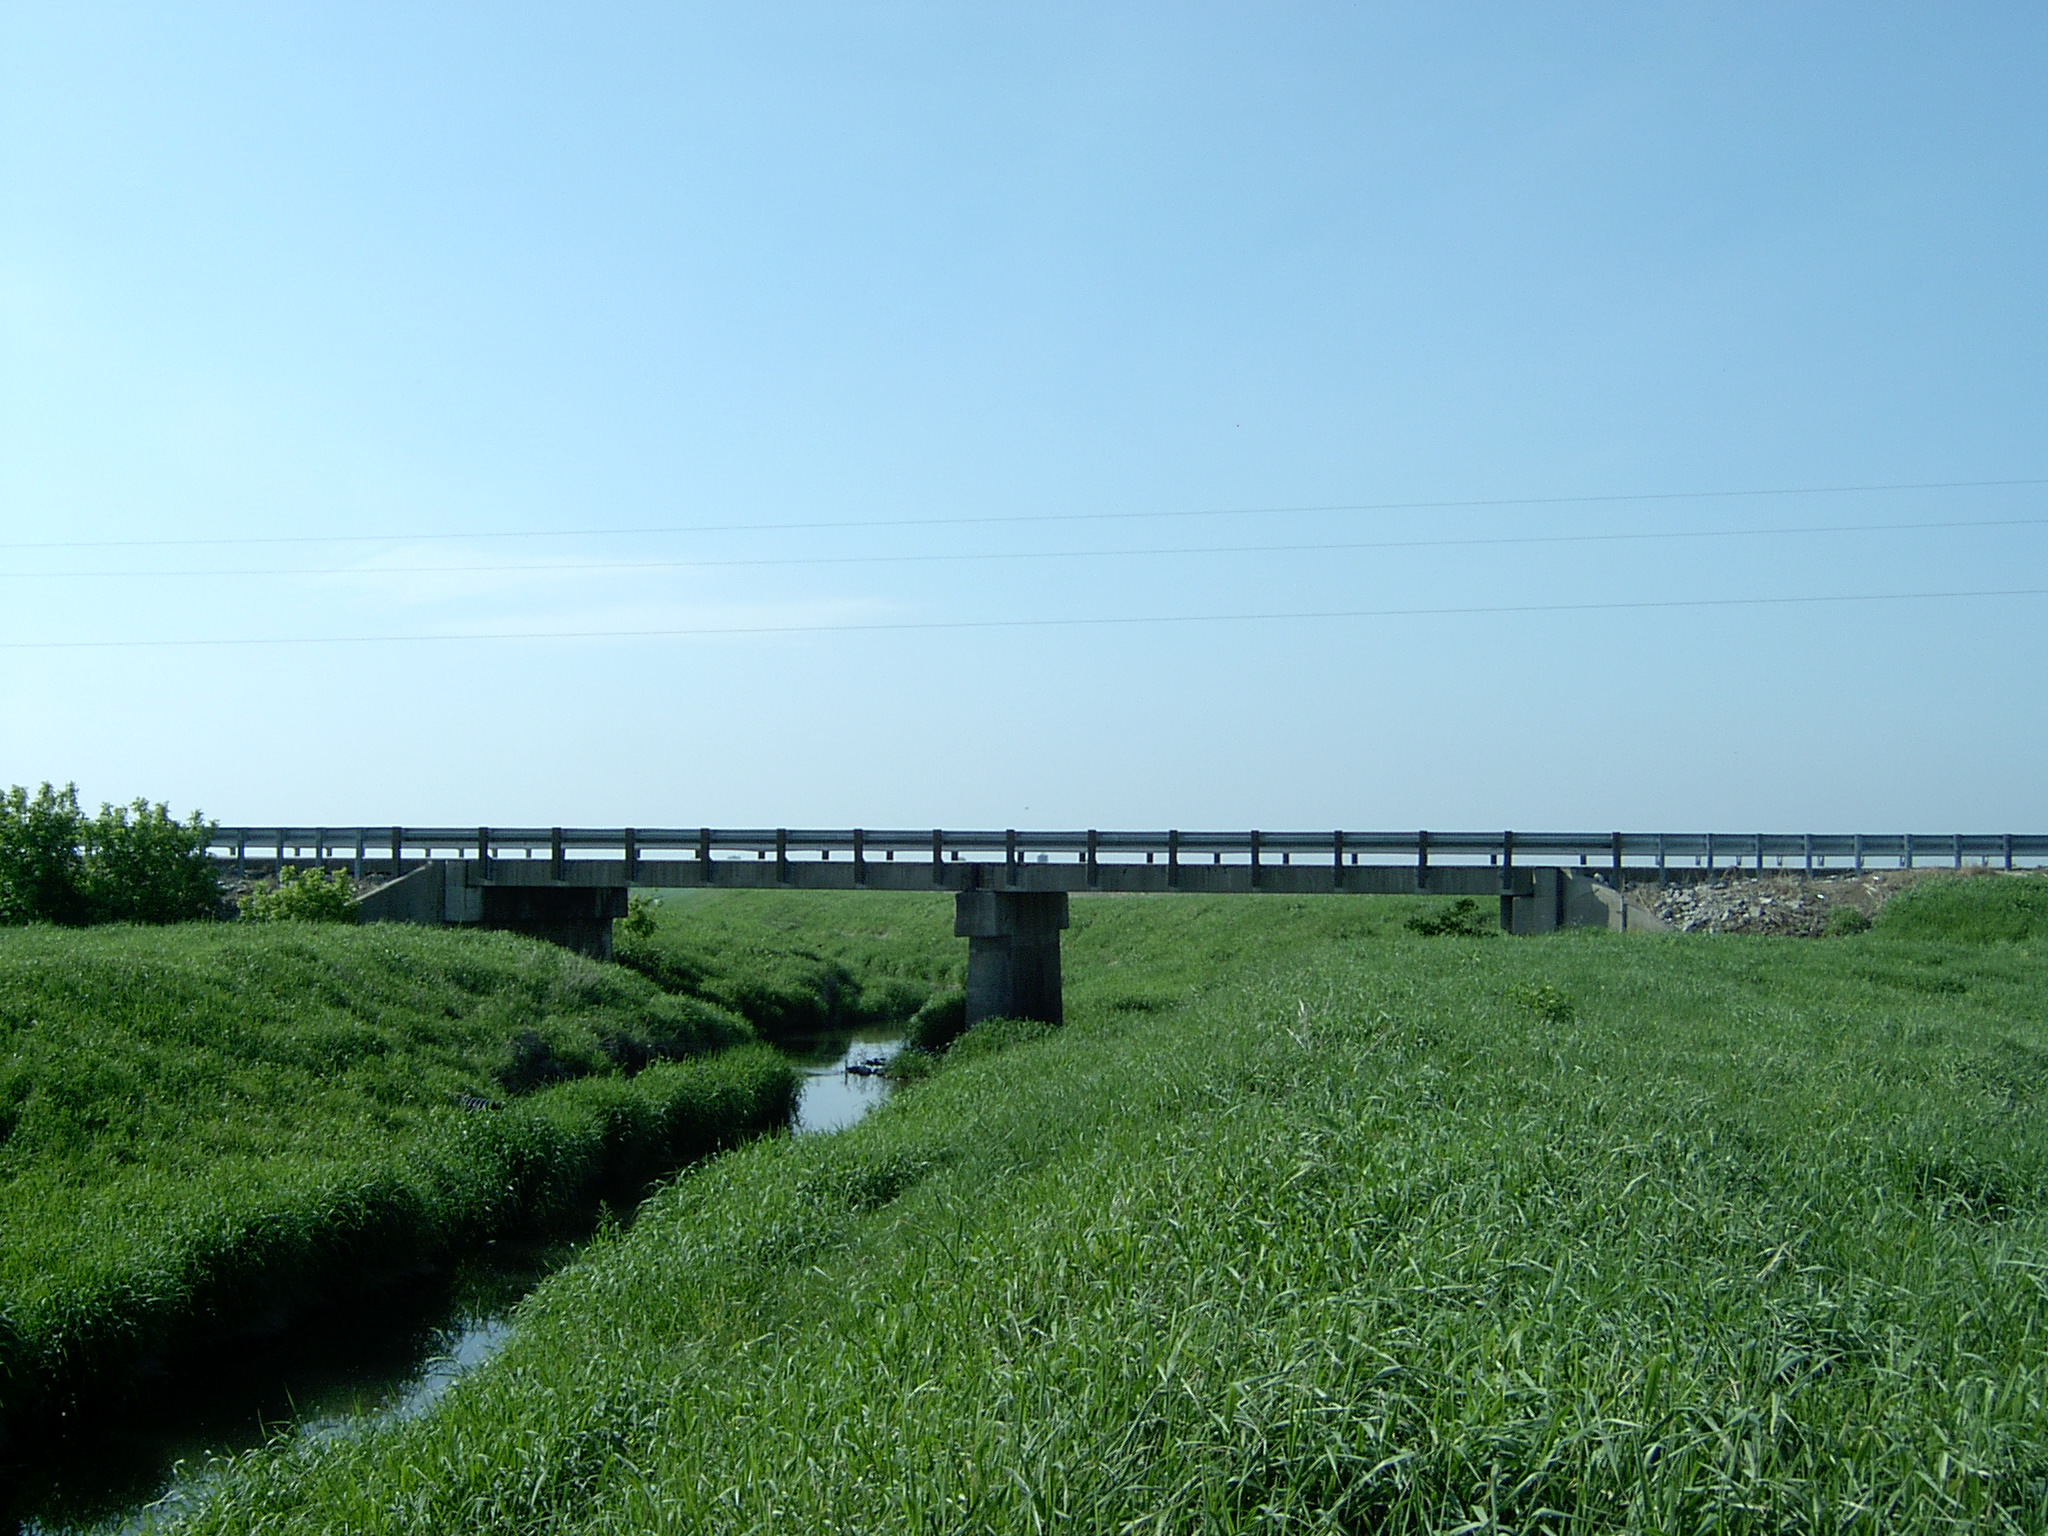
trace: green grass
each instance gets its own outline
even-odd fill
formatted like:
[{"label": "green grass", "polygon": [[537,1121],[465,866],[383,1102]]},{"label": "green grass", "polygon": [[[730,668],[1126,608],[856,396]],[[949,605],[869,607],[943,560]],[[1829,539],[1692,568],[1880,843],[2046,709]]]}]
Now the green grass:
[{"label": "green grass", "polygon": [[175,928],[0,931],[0,1428],[33,1429],[79,1390],[228,1325],[460,1249],[496,1232],[545,1222],[608,1182],[636,1178],[783,1121],[794,1090],[791,1072],[732,1015],[548,945],[501,935],[407,929],[197,924]]},{"label": "green grass", "polygon": [[965,968],[965,946],[952,935],[952,899],[942,895],[666,891],[651,909],[655,930],[643,938],[621,933],[615,958],[675,994],[703,999],[744,1017],[766,1037],[777,1038],[905,1021],[938,991],[958,984]]},{"label": "green grass", "polygon": [[202,1532],[345,1531],[2036,1531],[2048,1525],[2048,960],[2040,944],[1862,937],[1823,941],[1588,934],[1464,944],[1406,934],[1407,903],[1355,899],[1077,899],[1067,950],[1070,1026],[956,1059],[849,1133],[756,1143],[693,1171],[528,1301],[513,1345],[422,1420],[323,1447],[285,1447],[239,1460],[193,1525]]},{"label": "green grass", "polygon": [[2000,874],[1926,879],[1908,887],[1884,906],[1878,924],[1890,937],[1944,939],[1968,944],[2048,940],[2048,875],[2009,876]]}]

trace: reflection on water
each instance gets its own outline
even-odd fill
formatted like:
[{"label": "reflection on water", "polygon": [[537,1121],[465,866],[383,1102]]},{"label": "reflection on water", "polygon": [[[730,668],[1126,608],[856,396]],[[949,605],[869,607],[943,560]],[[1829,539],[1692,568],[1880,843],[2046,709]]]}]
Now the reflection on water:
[{"label": "reflection on water", "polygon": [[[537,1282],[572,1259],[582,1244],[573,1237],[542,1242],[499,1242],[455,1269],[391,1286],[374,1295],[308,1311],[283,1331],[230,1343],[181,1362],[38,1451],[33,1465],[0,1467],[0,1530],[39,1536],[135,1536],[192,1510],[206,1495],[217,1460],[259,1445],[279,1433],[310,1442],[330,1439],[424,1411],[463,1375],[495,1354],[511,1335],[513,1309]],[[884,1062],[904,1046],[899,1038],[837,1033],[779,1043],[805,1074],[791,1128],[800,1133],[830,1132],[852,1125],[887,1098],[890,1082],[856,1069]],[[590,1213],[591,1224],[611,1213],[599,1206]]]},{"label": "reflection on water", "polygon": [[848,1032],[778,1041],[778,1047],[800,1064],[805,1074],[791,1128],[800,1133],[830,1132],[852,1125],[885,1100],[892,1084],[874,1071],[904,1047],[900,1037],[872,1037]]},{"label": "reflection on water", "polygon": [[96,1404],[90,1418],[38,1450],[32,1462],[0,1471],[10,1485],[0,1528],[40,1536],[144,1532],[189,1510],[204,1496],[216,1459],[260,1444],[278,1433],[318,1441],[423,1410],[458,1377],[497,1350],[509,1333],[509,1316],[520,1297],[577,1251],[573,1241],[499,1242],[453,1270],[386,1287],[374,1295],[309,1310],[282,1331],[238,1340],[182,1360],[117,1402]]}]

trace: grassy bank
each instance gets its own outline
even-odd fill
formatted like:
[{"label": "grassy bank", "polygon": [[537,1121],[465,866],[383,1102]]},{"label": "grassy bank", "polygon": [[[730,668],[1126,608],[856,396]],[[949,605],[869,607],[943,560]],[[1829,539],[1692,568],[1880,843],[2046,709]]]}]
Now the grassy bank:
[{"label": "grassy bank", "polygon": [[676,1182],[624,1233],[535,1293],[513,1346],[426,1419],[357,1441],[257,1455],[232,1468],[200,1531],[529,1531],[1830,1531],[2039,1530],[2048,1520],[2048,1023],[2042,943],[1919,937],[1423,939],[1403,931],[1399,902],[1175,898],[1077,901],[1068,955],[1072,1023],[1061,1035],[947,1067],[847,1134],[754,1144]]},{"label": "grassy bank", "polygon": [[746,1019],[768,1039],[903,1022],[938,992],[961,984],[966,946],[952,935],[952,898],[942,894],[665,891],[642,907],[648,922],[621,924],[615,959],[677,995],[702,999]]},{"label": "grassy bank", "polygon": [[504,936],[419,930],[195,925],[180,928],[0,931],[0,1425],[45,1429],[77,1391],[190,1341],[371,1276],[432,1260],[497,1232],[542,1222],[599,1187],[697,1156],[785,1118],[794,1088],[789,1071],[732,1015],[554,947]]}]

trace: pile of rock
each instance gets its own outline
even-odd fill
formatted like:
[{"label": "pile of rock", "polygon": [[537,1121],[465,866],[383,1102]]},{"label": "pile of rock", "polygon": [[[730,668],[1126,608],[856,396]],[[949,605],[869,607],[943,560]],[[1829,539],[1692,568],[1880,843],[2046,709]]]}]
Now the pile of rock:
[{"label": "pile of rock", "polygon": [[1924,874],[1919,871],[1871,871],[1858,875],[1804,877],[1793,873],[1727,877],[1704,883],[1660,886],[1653,883],[1630,884],[1629,900],[1650,910],[1676,931],[1685,932],[1737,933],[1816,937],[1825,933],[1834,912],[1850,907],[1870,917],[1901,887]]}]

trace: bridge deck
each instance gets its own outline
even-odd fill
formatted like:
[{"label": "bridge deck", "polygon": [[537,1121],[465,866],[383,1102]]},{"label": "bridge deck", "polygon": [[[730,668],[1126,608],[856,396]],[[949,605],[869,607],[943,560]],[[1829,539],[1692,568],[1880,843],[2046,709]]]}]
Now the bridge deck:
[{"label": "bridge deck", "polygon": [[978,889],[1217,892],[1522,894],[1526,888],[1511,871],[1529,866],[1589,865],[1619,878],[1788,867],[1810,873],[1889,866],[1990,864],[2009,869],[2048,863],[2048,834],[1960,834],[1372,832],[929,830],[873,829],[302,827],[218,827],[211,838],[214,856],[241,866],[346,862],[359,874],[393,874],[434,858],[469,861],[474,884],[922,890]]},{"label": "bridge deck", "polygon": [[1161,864],[1125,863],[1004,863],[865,860],[790,860],[780,867],[771,859],[641,860],[630,875],[623,860],[567,860],[555,871],[548,861],[498,858],[471,876],[472,884],[497,887],[576,886],[956,892],[964,890],[1055,892],[1267,894],[1413,894],[1419,892],[1460,895],[1527,894],[1533,877],[1529,869],[1505,871],[1485,866],[1435,866],[1419,874],[1415,866],[1306,864],[1298,862]]}]

